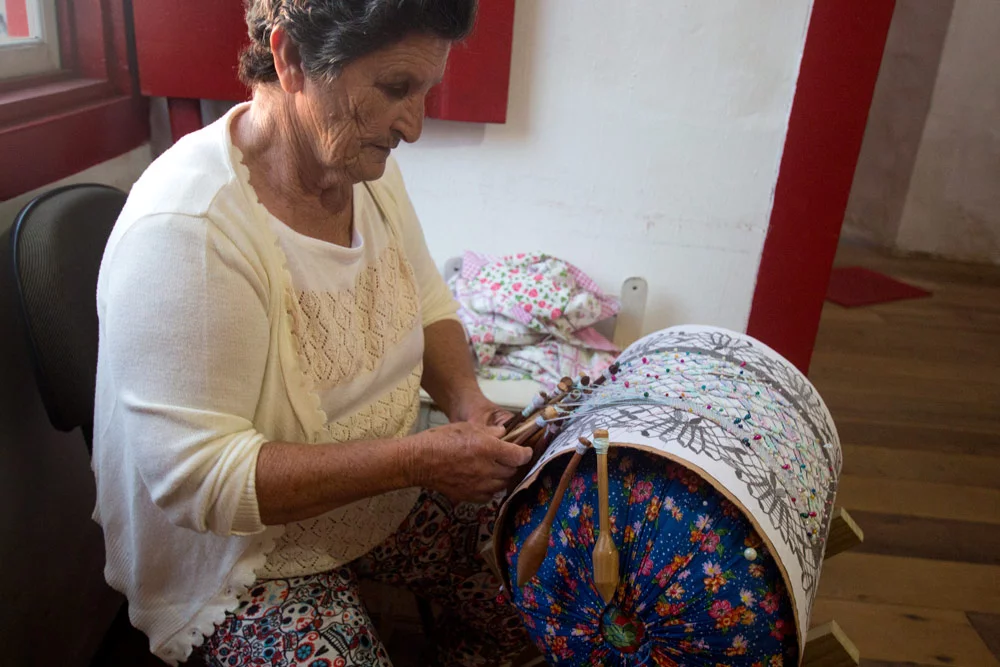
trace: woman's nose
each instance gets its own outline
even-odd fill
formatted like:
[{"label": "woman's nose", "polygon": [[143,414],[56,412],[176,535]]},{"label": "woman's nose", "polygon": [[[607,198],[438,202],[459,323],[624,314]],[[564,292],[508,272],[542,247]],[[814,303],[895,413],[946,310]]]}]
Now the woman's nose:
[{"label": "woman's nose", "polygon": [[425,96],[417,96],[407,104],[404,112],[400,117],[393,129],[408,143],[414,143],[421,137],[423,125],[425,108],[424,104],[425,100]]}]

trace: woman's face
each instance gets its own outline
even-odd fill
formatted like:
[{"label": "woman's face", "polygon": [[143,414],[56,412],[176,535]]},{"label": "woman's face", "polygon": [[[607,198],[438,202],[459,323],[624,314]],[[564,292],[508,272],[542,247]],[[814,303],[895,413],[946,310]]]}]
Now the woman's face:
[{"label": "woman's face", "polygon": [[354,183],[375,180],[382,177],[390,151],[401,141],[416,142],[422,131],[425,98],[429,90],[442,79],[450,47],[450,41],[423,35],[412,35],[394,45],[353,61],[333,80],[304,79],[301,94],[295,96],[301,145],[311,148],[316,167],[327,177],[335,178],[346,173]]}]

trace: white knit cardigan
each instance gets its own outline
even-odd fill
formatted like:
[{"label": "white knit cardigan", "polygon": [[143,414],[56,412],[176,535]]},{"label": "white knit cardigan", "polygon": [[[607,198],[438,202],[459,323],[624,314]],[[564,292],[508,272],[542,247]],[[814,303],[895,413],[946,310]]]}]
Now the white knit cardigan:
[{"label": "white knit cardigan", "polygon": [[[217,123],[183,139],[155,162],[135,185],[107,246],[98,285],[98,310],[101,320],[93,463],[97,484],[95,518],[105,530],[107,582],[128,597],[131,622],[149,636],[152,652],[172,664],[185,660],[255,581],[255,574],[283,529],[261,525],[254,489],[257,452],[267,441],[316,442],[327,420],[300,362],[288,307],[291,285],[284,257],[231,140],[229,126],[235,111]],[[384,177],[368,186],[390,224],[397,226],[416,221],[397,166],[391,159]],[[421,286],[421,307],[424,324],[454,313],[453,303],[442,303],[439,289],[425,301]],[[255,367],[231,351],[251,344],[264,351]],[[176,358],[190,359],[192,349],[198,350],[194,362],[175,369]],[[224,302],[226,316],[205,317]]]}]

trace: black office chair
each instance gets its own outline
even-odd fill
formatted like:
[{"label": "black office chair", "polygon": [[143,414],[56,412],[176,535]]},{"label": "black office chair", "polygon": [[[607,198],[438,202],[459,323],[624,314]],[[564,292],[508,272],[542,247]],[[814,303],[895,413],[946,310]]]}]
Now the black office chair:
[{"label": "black office chair", "polygon": [[56,429],[68,432],[80,427],[87,445],[91,450],[98,343],[98,321],[96,307],[96,290],[99,267],[109,235],[125,203],[126,193],[110,186],[87,184],[55,189],[38,197],[25,206],[15,219],[11,234],[12,263],[20,316],[28,337],[28,347],[37,382],[49,420]]},{"label": "black office chair", "polygon": [[[80,427],[89,452],[92,447],[93,418],[98,346],[98,320],[96,306],[96,289],[100,265],[108,238],[128,196],[119,189],[105,185],[85,184],[55,189],[38,197],[25,206],[16,217],[11,232],[12,263],[19,315],[27,335],[28,351],[44,406],[53,428],[68,432]],[[95,667],[123,664],[144,665],[164,665],[149,653],[147,638],[129,624],[124,604],[91,664]]]}]

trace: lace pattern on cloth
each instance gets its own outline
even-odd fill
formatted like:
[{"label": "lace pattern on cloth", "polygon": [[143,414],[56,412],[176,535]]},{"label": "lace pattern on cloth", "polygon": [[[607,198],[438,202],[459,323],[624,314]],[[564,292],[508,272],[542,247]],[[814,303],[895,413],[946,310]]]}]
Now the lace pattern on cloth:
[{"label": "lace pattern on cloth", "polygon": [[412,268],[395,244],[390,244],[370,266],[361,271],[353,288],[342,292],[295,291],[297,306],[293,332],[299,343],[299,350],[305,372],[311,377],[315,389],[322,391],[338,385],[362,373],[374,370],[385,355],[385,350],[398,343],[412,330],[419,315],[419,300]]},{"label": "lace pattern on cloth", "polygon": [[404,382],[354,413],[348,418],[329,423],[324,429],[324,439],[330,442],[345,442],[353,440],[402,437],[409,434],[416,423],[419,412],[419,391],[423,365],[418,364]]},{"label": "lace pattern on cloth", "polygon": [[[297,343],[302,370],[317,392],[327,392],[379,367],[388,353],[419,325],[419,300],[413,268],[392,240],[372,264],[361,270],[352,288],[341,291],[329,292],[294,290],[292,331]],[[316,518],[287,525],[264,566],[256,572],[263,579],[305,576],[326,572],[363,555],[394,532],[407,515],[419,495],[419,489],[405,489],[355,502]],[[330,443],[400,437],[410,434],[418,418],[422,364],[418,364],[400,383],[354,412],[332,420],[325,425],[317,441]]]},{"label": "lace pattern on cloth", "polygon": [[[807,628],[816,593],[843,460],[837,431],[827,407],[811,382],[784,358],[749,336],[713,327],[675,327],[651,334],[633,344],[618,358],[622,370],[604,388],[620,385],[635,392],[663,391],[662,401],[680,400],[674,405],[661,403],[611,404],[591,410],[582,405],[528,476],[528,480],[555,457],[575,447],[578,436],[587,436],[598,428],[608,429],[616,441],[652,448],[699,467],[717,479],[732,475],[727,489],[756,524],[786,573],[800,628]],[[588,401],[601,399],[595,394]]]},{"label": "lace pattern on cloth", "polygon": [[[419,489],[402,490],[366,499],[309,520],[288,524],[284,533],[278,540],[264,567],[258,570],[258,576],[263,579],[298,577],[329,571],[366,553],[394,532],[416,502]],[[408,377],[395,388],[348,417],[328,424],[324,431],[329,442],[342,442],[351,440],[402,437],[411,432],[417,420],[419,409],[419,387],[423,365],[418,365]]]}]

